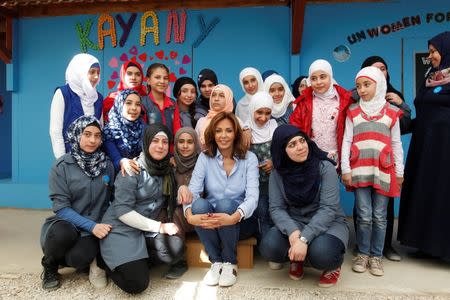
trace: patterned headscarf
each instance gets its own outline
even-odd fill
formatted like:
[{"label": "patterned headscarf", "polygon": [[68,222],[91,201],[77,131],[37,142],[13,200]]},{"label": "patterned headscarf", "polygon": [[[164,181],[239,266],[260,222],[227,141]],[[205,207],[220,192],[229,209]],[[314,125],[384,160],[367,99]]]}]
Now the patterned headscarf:
[{"label": "patterned headscarf", "polygon": [[134,94],[140,97],[138,91],[129,89],[126,89],[119,92],[114,102],[114,106],[109,112],[109,121],[104,129],[104,140],[115,140],[122,155],[126,156],[128,158],[132,158],[138,156],[141,151],[141,142],[144,129],[144,125],[141,117],[134,121],[130,121],[123,117],[123,108],[126,100],[129,95]]},{"label": "patterned headscarf", "polygon": [[94,126],[101,129],[99,121],[93,116],[89,115],[90,116],[82,116],[75,120],[68,128],[67,132],[68,142],[70,143],[71,147],[70,153],[75,160],[78,165],[83,171],[86,175],[92,178],[96,177],[105,171],[107,166],[106,155],[101,149],[101,147],[98,147],[97,150],[92,153],[87,153],[80,148],[80,142],[82,134],[86,127],[90,126]]}]

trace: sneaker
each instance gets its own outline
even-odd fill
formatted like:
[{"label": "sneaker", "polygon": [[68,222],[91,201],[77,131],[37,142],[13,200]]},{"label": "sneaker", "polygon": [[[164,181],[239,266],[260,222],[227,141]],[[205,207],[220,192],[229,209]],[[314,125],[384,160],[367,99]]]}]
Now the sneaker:
[{"label": "sneaker", "polygon": [[383,276],[384,274],[382,259],[381,257],[370,257],[369,260],[369,270],[372,275],[379,276]]},{"label": "sneaker", "polygon": [[92,285],[96,288],[105,288],[107,285],[107,279],[105,271],[97,266],[97,262],[95,258],[90,265],[89,272],[89,280]]},{"label": "sneaker", "polygon": [[302,279],[304,274],[303,265],[303,261],[291,261],[290,263],[289,276],[291,279],[296,280],[300,280]]},{"label": "sneaker", "polygon": [[388,260],[395,261],[401,261],[402,259],[402,258],[396,250],[392,247],[385,247],[383,254]]},{"label": "sneaker", "polygon": [[188,269],[187,263],[185,260],[181,260],[176,263],[170,266],[170,267],[165,276],[166,279],[177,279],[181,277]]},{"label": "sneaker", "polygon": [[203,281],[206,285],[213,286],[218,284],[219,282],[220,272],[222,269],[223,263],[221,262],[216,262],[211,265],[210,269],[206,274],[203,279]]},{"label": "sneaker", "polygon": [[43,271],[41,275],[42,283],[42,288],[49,291],[58,289],[61,285],[60,276],[58,272],[58,265],[54,265],[47,262],[46,261],[45,257],[43,257],[41,263],[44,267]]},{"label": "sneaker", "polygon": [[270,269],[274,270],[278,270],[282,269],[284,265],[283,263],[279,263],[271,261],[269,261],[268,264]]},{"label": "sneaker", "polygon": [[223,287],[227,287],[231,286],[235,284],[237,280],[237,265],[226,262],[226,263],[223,264],[219,280],[219,286]]},{"label": "sneaker", "polygon": [[323,287],[325,288],[330,287],[336,285],[337,282],[340,276],[340,272],[341,270],[342,269],[338,268],[337,269],[329,271],[324,271],[320,277],[318,285],[319,287]]},{"label": "sneaker", "polygon": [[369,257],[366,255],[360,253],[353,259],[353,263],[352,267],[353,271],[360,273],[362,273],[366,271],[367,270]]}]

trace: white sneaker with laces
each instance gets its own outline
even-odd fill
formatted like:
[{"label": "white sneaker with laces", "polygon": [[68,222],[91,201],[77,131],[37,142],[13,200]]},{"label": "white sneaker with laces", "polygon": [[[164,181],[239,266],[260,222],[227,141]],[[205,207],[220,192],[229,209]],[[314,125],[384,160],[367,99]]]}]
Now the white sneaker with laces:
[{"label": "white sneaker with laces", "polygon": [[218,284],[219,282],[220,273],[222,269],[223,263],[221,262],[216,262],[211,265],[210,269],[206,274],[203,279],[203,281],[206,285],[213,286]]},{"label": "white sneaker with laces", "polygon": [[96,259],[94,259],[91,264],[90,266],[89,275],[89,280],[92,285],[96,288],[105,288],[107,285],[107,280],[105,271],[98,267],[97,264]]},{"label": "white sneaker with laces", "polygon": [[237,280],[237,265],[226,262],[226,263],[223,264],[222,269],[219,280],[219,286],[223,287],[227,287],[231,286],[235,284]]}]

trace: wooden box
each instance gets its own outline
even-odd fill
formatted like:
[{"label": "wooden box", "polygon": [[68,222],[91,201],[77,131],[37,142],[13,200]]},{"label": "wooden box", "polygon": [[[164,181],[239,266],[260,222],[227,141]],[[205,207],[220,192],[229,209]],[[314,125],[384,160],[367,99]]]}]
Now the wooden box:
[{"label": "wooden box", "polygon": [[[189,267],[210,267],[210,262],[207,254],[202,244],[196,235],[188,235],[186,238],[186,256],[187,262]],[[253,248],[256,244],[256,239],[252,237],[248,239],[239,241],[237,249],[237,253],[238,267],[241,268],[248,269],[253,268]]]}]

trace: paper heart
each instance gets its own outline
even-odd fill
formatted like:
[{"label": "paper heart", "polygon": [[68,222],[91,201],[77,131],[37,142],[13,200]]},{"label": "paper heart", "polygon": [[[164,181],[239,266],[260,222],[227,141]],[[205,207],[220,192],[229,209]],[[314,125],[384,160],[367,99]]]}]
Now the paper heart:
[{"label": "paper heart", "polygon": [[191,62],[191,59],[188,57],[190,56],[184,55],[182,60],[182,64],[187,64]]},{"label": "paper heart", "polygon": [[120,56],[120,60],[123,61],[128,61],[128,56],[124,53]]},{"label": "paper heart", "polygon": [[112,68],[117,68],[118,66],[118,61],[116,57],[112,57],[114,58],[110,58],[112,59],[110,60],[108,65]]},{"label": "paper heart", "polygon": [[155,54],[159,59],[163,59],[164,55],[164,51],[163,50],[159,50],[161,51],[155,52]]},{"label": "paper heart", "polygon": [[150,60],[154,60],[154,57],[152,56],[149,57]]},{"label": "paper heart", "polygon": [[109,89],[113,89],[116,83],[114,82],[116,81],[111,81],[110,79],[107,83]]},{"label": "paper heart", "polygon": [[173,72],[169,74],[169,82],[174,82],[178,79],[177,78],[176,76]]},{"label": "paper heart", "polygon": [[111,79],[116,79],[120,76],[118,76],[118,72],[116,71],[114,71],[111,76]]},{"label": "paper heart", "polygon": [[135,46],[133,46],[129,51],[129,53],[133,55],[137,55],[138,53],[137,47]]},{"label": "paper heart", "polygon": [[136,62],[136,56],[133,56],[130,60],[134,62]]},{"label": "paper heart", "polygon": [[171,59],[175,59],[178,55],[178,53],[174,51],[170,51],[170,57]]},{"label": "paper heart", "polygon": [[181,62],[177,60],[175,61],[174,62],[175,65],[179,65],[180,63]]},{"label": "paper heart", "polygon": [[138,57],[141,61],[145,62],[147,58],[147,54],[145,52],[140,55]]},{"label": "paper heart", "polygon": [[187,73],[187,71],[182,67],[180,67],[179,72],[180,75],[183,75]]}]

